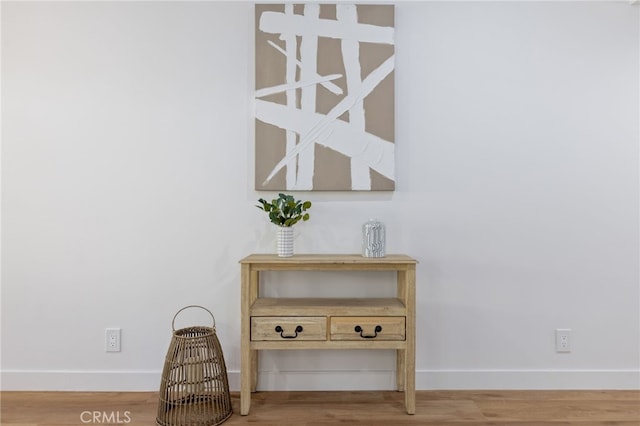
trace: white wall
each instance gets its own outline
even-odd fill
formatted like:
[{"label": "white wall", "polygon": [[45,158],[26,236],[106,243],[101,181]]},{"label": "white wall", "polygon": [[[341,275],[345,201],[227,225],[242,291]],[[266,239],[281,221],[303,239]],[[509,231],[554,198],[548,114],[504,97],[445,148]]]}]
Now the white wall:
[{"label": "white wall", "polygon": [[[401,2],[396,5],[397,189],[394,193],[300,193],[314,202],[311,221],[297,226],[297,252],[359,252],[360,225],[372,215],[387,223],[388,252],[403,252],[418,258],[417,388],[640,388],[639,198],[640,80],[640,8],[621,2]],[[238,389],[239,347],[239,259],[252,252],[273,251],[273,234],[266,217],[253,207],[257,198],[272,195],[253,191],[253,7],[251,3],[187,2],[2,2],[2,389],[157,390],[174,312],[191,303],[203,304],[214,312],[233,388]],[[261,389],[385,389],[393,387],[393,354],[383,351],[288,352],[262,354]],[[271,294],[386,294],[392,291],[386,275],[290,273],[267,276]],[[104,353],[104,327],[122,327],[122,353]],[[572,354],[554,352],[554,329],[573,329]],[[181,324],[207,321],[206,317],[186,314]]]}]

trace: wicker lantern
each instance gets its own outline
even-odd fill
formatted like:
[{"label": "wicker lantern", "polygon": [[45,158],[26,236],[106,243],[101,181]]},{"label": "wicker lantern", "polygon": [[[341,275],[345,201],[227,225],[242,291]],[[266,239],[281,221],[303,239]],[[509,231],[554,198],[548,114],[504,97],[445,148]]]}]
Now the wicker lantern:
[{"label": "wicker lantern", "polygon": [[[161,426],[213,426],[221,424],[231,416],[232,410],[226,367],[221,346],[215,332],[215,319],[212,313],[202,306],[190,305],[179,310],[175,315],[172,322],[173,336],[165,360],[159,394],[159,402],[156,423]],[[213,320],[213,327],[195,326],[175,330],[175,320],[179,313],[188,308],[202,308],[209,313]]]}]

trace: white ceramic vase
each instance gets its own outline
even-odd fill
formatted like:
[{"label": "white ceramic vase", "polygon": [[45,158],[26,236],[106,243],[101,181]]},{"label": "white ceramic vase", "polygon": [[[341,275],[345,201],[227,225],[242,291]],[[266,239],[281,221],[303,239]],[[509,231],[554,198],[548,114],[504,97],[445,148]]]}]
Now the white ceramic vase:
[{"label": "white ceramic vase", "polygon": [[385,244],[386,240],[385,231],[385,227],[383,223],[375,219],[371,219],[362,226],[362,234],[363,238],[362,243],[362,257],[371,257],[378,258],[385,257]]},{"label": "white ceramic vase", "polygon": [[277,253],[279,257],[289,257],[293,256],[294,252],[294,231],[293,227],[277,227]]}]

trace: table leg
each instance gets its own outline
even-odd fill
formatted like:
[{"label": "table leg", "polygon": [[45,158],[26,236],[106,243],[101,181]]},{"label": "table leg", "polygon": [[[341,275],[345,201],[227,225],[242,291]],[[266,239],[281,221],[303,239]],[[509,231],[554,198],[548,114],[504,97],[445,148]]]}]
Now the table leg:
[{"label": "table leg", "polygon": [[[406,349],[398,349],[396,352],[396,382],[398,391],[404,391],[405,389],[406,366],[405,361],[405,357]],[[396,275],[397,279],[397,298],[401,300],[409,311],[407,296],[407,273],[403,270],[399,270]],[[405,320],[405,328],[407,325],[407,320]],[[407,340],[411,337],[407,335],[406,338]]]},{"label": "table leg", "polygon": [[408,414],[415,414],[415,354],[414,349],[407,348],[405,352],[405,367],[406,371],[405,378],[405,403],[406,409]]},{"label": "table leg", "polygon": [[406,373],[405,369],[404,358],[404,350],[398,349],[396,352],[396,377],[397,391],[404,391],[404,382]]},{"label": "table leg", "polygon": [[404,356],[405,362],[405,403],[408,414],[415,414],[415,338],[416,334],[415,329],[415,298],[416,294],[415,283],[415,265],[411,265],[413,266],[407,269],[403,278],[405,290],[405,303],[407,311],[406,320],[406,348]]},{"label": "table leg", "polygon": [[240,414],[245,415],[249,414],[249,412],[251,401],[251,374],[250,367],[251,369],[250,356],[249,351],[243,351],[241,358],[242,358],[241,364],[241,401]]},{"label": "table leg", "polygon": [[250,317],[249,317],[251,302],[251,296],[252,292],[250,287],[251,283],[251,273],[248,265],[242,265],[241,274],[241,367],[240,365],[241,396],[240,411],[241,415],[246,415],[249,413],[251,398],[251,370],[252,364],[251,360],[250,339]]},{"label": "table leg", "polygon": [[258,351],[252,349],[251,354],[251,375],[252,373],[251,382],[251,392],[256,392],[257,387],[258,375],[258,362],[259,356]]}]

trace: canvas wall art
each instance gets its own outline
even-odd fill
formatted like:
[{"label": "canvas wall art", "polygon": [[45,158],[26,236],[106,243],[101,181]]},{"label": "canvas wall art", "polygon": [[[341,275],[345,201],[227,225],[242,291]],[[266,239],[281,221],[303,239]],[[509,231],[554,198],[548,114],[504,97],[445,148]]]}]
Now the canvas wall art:
[{"label": "canvas wall art", "polygon": [[298,4],[255,4],[255,190],[304,190],[389,191],[395,188],[394,165],[395,160],[394,115],[394,5]]}]

